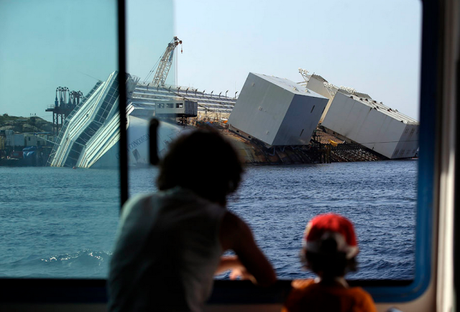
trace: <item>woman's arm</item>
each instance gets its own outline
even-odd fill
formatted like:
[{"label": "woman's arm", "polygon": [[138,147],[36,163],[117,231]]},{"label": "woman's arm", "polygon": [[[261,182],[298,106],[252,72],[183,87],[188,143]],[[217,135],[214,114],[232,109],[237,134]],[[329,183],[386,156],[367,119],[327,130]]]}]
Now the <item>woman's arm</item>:
[{"label": "woman's arm", "polygon": [[[276,274],[271,264],[257,245],[254,239],[252,232],[247,224],[237,216],[230,212],[227,211],[222,221],[220,232],[220,239],[223,250],[232,249],[236,255],[236,259],[228,260],[227,265],[238,265],[237,260],[244,269],[238,268],[243,278],[249,278],[254,282],[261,285],[266,286],[273,284],[276,280]],[[234,271],[233,276],[238,275],[238,271]],[[251,275],[254,279],[250,278]]]},{"label": "woman's arm", "polygon": [[243,266],[239,260],[237,256],[222,256],[218,267],[215,273],[216,275],[224,273],[226,271],[230,270],[243,268]]},{"label": "woman's arm", "polygon": [[250,280],[254,283],[258,283],[255,279],[246,269],[239,260],[237,256],[223,256],[219,265],[215,273],[216,275],[224,273],[226,271],[231,270],[230,276],[229,276],[231,280],[234,280],[240,278],[244,280]]}]

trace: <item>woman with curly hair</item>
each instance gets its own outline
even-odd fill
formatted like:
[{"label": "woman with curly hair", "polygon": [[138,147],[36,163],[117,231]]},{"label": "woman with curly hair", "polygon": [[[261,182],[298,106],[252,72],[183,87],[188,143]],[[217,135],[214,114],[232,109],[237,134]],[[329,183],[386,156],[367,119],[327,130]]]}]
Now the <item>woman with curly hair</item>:
[{"label": "woman with curly hair", "polygon": [[[116,246],[111,263],[108,283],[110,311],[200,311],[211,293],[214,275],[231,269],[230,278],[240,277],[261,285],[271,285],[277,278],[270,263],[255,243],[251,230],[241,218],[226,209],[227,196],[237,190],[243,171],[242,165],[236,151],[218,132],[210,130],[197,130],[184,135],[171,144],[169,151],[160,164],[160,171],[157,180],[158,192],[137,196],[128,200],[123,209]],[[222,256],[226,250],[234,250],[235,256]]]}]

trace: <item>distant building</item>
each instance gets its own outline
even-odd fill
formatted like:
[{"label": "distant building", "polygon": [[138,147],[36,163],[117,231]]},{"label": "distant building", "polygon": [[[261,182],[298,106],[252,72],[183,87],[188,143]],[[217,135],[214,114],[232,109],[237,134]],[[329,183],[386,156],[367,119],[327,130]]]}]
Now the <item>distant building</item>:
[{"label": "distant building", "polygon": [[46,140],[47,136],[46,135],[40,136],[33,134],[24,134],[24,141],[25,145],[23,146],[43,146],[47,145],[47,141]]},{"label": "distant building", "polygon": [[0,134],[0,150],[4,150],[6,145],[5,146],[6,140],[5,136],[4,136]]},{"label": "distant building", "polygon": [[15,134],[14,131],[10,130],[5,130],[6,138],[6,144],[4,145],[11,147],[24,147],[25,145],[24,134]]},{"label": "distant building", "polygon": [[289,80],[260,74],[249,73],[242,90],[228,121],[231,128],[243,135],[253,137],[271,146],[300,145],[309,144],[313,132],[316,128],[322,113],[327,103],[328,99]]}]

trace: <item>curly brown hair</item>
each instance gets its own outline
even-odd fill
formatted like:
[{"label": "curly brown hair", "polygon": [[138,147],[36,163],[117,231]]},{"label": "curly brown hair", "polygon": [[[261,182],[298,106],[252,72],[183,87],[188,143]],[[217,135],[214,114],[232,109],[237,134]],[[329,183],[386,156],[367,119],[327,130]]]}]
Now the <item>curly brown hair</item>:
[{"label": "curly brown hair", "polygon": [[211,129],[199,129],[182,135],[169,146],[169,150],[165,157],[159,162],[160,172],[156,182],[159,190],[166,190],[179,186],[190,190],[202,197],[225,206],[227,195],[237,190],[240,182],[243,171],[242,164],[238,155],[233,146],[216,131]]}]

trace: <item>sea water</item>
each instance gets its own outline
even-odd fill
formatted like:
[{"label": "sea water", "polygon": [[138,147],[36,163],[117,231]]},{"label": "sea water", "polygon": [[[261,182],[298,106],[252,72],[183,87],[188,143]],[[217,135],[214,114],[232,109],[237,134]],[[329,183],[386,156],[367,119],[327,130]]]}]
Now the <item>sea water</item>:
[{"label": "sea water", "polygon": [[[414,274],[414,254],[417,160],[394,161],[342,163],[308,165],[247,167],[242,184],[238,192],[229,197],[228,208],[240,216],[250,224],[257,242],[273,264],[280,279],[288,279],[309,276],[309,272],[303,271],[298,257],[305,224],[315,215],[328,212],[340,213],[354,222],[358,238],[360,251],[358,257],[359,271],[348,276],[357,279],[411,279]],[[0,167],[0,277],[85,278],[105,278],[113,247],[119,217],[119,170],[111,170],[29,167],[16,168]],[[132,169],[129,176],[130,194],[150,192],[155,189],[154,182],[157,170],[153,169]],[[203,175],[210,179],[219,174],[211,169],[203,169]]]}]

